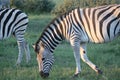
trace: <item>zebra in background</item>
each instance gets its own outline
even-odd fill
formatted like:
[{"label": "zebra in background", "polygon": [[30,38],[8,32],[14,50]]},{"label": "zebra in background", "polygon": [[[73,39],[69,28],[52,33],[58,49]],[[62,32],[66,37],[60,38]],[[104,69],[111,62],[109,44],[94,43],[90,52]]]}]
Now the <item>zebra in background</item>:
[{"label": "zebra in background", "polygon": [[10,0],[0,0],[0,9],[9,8],[10,8]]},{"label": "zebra in background", "polygon": [[86,63],[95,71],[100,74],[102,74],[102,71],[94,64],[88,59],[87,55],[86,44],[90,42],[95,43],[103,43],[108,42],[112,40],[119,35],[120,31],[120,5],[114,4],[116,5],[107,5],[91,8],[85,8],[83,9],[79,8],[75,9],[65,14],[58,17],[51,22],[45,29],[38,40],[37,41],[33,46],[37,55],[37,59],[39,67],[39,70],[41,77],[45,78],[49,76],[49,73],[54,62],[54,58],[53,53],[54,50],[61,41],[65,39],[70,42],[71,45],[74,52],[74,55],[76,63],[76,70],[74,76],[77,76],[81,71],[80,61],[80,57]]},{"label": "zebra in background", "polygon": [[26,14],[21,11],[17,9],[1,9],[0,12],[0,40],[3,40],[10,37],[12,33],[15,37],[16,37],[18,45],[19,52],[17,62],[16,64],[20,64],[22,60],[24,49],[26,53],[26,62],[29,62],[30,58],[30,54],[29,47],[27,43],[24,38],[24,33],[25,35],[26,28],[28,24],[28,18]]}]

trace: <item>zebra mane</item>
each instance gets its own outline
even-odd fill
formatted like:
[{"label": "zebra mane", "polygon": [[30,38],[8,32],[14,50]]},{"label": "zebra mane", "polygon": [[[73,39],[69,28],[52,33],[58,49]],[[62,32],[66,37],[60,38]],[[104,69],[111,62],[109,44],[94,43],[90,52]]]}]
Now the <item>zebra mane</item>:
[{"label": "zebra mane", "polygon": [[43,30],[39,38],[36,43],[36,45],[39,44],[40,40],[41,40],[42,36],[47,29],[48,29],[50,25],[54,23],[55,21],[56,20],[60,18],[62,19],[63,15],[64,16],[70,15],[68,14],[71,13],[74,9],[70,10],[69,11],[59,15],[52,19],[51,22],[48,23],[48,24]]}]

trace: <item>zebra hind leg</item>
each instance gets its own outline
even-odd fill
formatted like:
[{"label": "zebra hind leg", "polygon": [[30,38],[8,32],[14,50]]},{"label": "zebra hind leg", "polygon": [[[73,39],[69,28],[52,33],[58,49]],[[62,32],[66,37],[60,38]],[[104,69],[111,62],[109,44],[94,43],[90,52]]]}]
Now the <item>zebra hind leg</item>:
[{"label": "zebra hind leg", "polygon": [[21,64],[19,63],[21,63],[24,51],[25,51],[26,55],[26,62],[28,63],[30,60],[31,59],[30,54],[29,46],[26,41],[22,41],[24,42],[18,42],[18,47],[19,51],[18,58],[16,64],[19,65]]},{"label": "zebra hind leg", "polygon": [[87,56],[86,45],[87,44],[83,43],[80,45],[80,51],[81,59],[86,63],[95,71],[99,74],[102,74],[102,71],[94,64],[89,60]]},{"label": "zebra hind leg", "polygon": [[16,65],[20,65],[20,64],[22,60],[24,49],[23,42],[17,42],[18,44],[18,51],[19,49],[18,58],[16,64]]},{"label": "zebra hind leg", "polygon": [[29,45],[25,40],[24,42],[24,48],[26,55],[26,62],[28,63],[29,62],[31,58],[30,54]]}]

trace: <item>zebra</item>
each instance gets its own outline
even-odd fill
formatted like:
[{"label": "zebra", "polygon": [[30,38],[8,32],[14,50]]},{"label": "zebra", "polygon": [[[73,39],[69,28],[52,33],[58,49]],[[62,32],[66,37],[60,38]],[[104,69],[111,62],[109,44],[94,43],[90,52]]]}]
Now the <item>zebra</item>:
[{"label": "zebra", "polygon": [[37,54],[37,60],[39,68],[39,71],[42,78],[46,78],[48,77],[53,64],[55,60],[54,59],[53,52],[57,45],[61,43],[62,40],[66,40],[69,41],[74,52],[74,54],[76,65],[76,70],[74,74],[74,76],[78,76],[79,73],[80,75],[81,70],[80,59],[81,59],[90,66],[93,70],[99,74],[102,74],[102,71],[92,62],[91,62],[87,56],[87,49],[86,47],[87,43],[103,43],[112,41],[112,40],[118,36],[119,36],[120,30],[120,4],[115,4],[111,5],[107,5],[90,8],[77,8],[70,11],[54,19],[44,30],[39,38],[33,46],[34,49]]},{"label": "zebra", "polygon": [[25,41],[24,36],[26,29],[26,28],[28,24],[28,19],[27,15],[20,10],[18,9],[1,9],[0,12],[0,40],[3,40],[8,38],[13,34],[15,37],[17,41],[19,51],[18,58],[16,64],[17,65],[19,65],[21,63],[23,55],[24,49],[26,53],[26,62],[29,62],[30,60],[30,55],[29,46],[27,42]]}]

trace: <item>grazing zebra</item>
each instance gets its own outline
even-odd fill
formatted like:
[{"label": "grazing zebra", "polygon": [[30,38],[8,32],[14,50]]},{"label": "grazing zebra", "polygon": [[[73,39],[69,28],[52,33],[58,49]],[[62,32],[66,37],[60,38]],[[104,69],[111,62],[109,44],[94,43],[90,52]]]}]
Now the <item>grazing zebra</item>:
[{"label": "grazing zebra", "polygon": [[26,57],[27,61],[26,59],[27,63],[30,59],[30,54],[29,47],[27,43],[24,38],[25,31],[28,24],[28,18],[26,14],[21,11],[17,9],[1,9],[0,12],[0,40],[3,40],[10,37],[11,33],[12,34],[16,37],[18,45],[19,53],[17,61],[17,64],[20,64],[22,59],[23,53],[24,49],[26,53]]},{"label": "grazing zebra", "polygon": [[74,76],[77,76],[81,71],[80,61],[80,57],[86,63],[94,70],[98,73],[102,75],[102,71],[94,64],[89,60],[87,56],[86,45],[88,42],[97,43],[103,43],[108,42],[112,40],[119,35],[120,31],[120,5],[116,5],[118,4],[114,5],[109,5],[101,6],[93,8],[83,8],[85,9],[78,8],[71,11],[65,14],[60,16],[55,19],[47,26],[34,46],[33,46],[37,55],[37,59],[39,67],[39,69],[41,77],[45,78],[49,76],[49,73],[51,68],[54,61],[53,51],[60,42],[65,39],[69,41],[71,45],[74,52],[74,55],[76,63],[76,71]]}]

